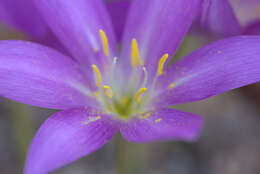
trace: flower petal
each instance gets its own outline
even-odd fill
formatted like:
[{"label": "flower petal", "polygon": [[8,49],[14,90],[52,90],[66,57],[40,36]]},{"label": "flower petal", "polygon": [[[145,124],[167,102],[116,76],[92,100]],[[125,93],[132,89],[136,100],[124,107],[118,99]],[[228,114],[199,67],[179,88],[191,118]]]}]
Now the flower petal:
[{"label": "flower petal", "polygon": [[140,57],[145,60],[149,74],[153,77],[154,73],[157,68],[158,61],[164,55],[162,54],[168,53],[171,57],[174,54],[181,42],[189,28],[194,18],[198,11],[200,4],[200,0],[165,0],[161,1],[155,0],[134,0],[132,3],[127,21],[126,27],[124,32],[123,45],[123,56],[126,62],[126,63],[130,65],[131,46],[131,40],[135,37],[139,45],[140,53]]},{"label": "flower petal", "polygon": [[40,43],[53,47],[60,49],[63,49],[60,44],[57,40],[56,38],[50,30],[45,22],[42,18],[40,14],[35,7],[32,0],[21,1],[13,0],[1,0],[0,3],[0,21],[6,25],[16,30],[21,32],[31,39]]},{"label": "flower petal", "polygon": [[[177,104],[201,100],[226,91],[260,81],[260,36],[241,36],[239,37],[235,37],[215,42],[204,47],[194,52],[176,63],[166,71],[165,75],[159,80],[157,88],[163,90],[154,101],[163,105],[170,104]],[[174,84],[171,89],[170,84]]]},{"label": "flower petal", "polygon": [[81,106],[94,104],[94,101],[89,97],[87,88],[88,84],[87,80],[80,70],[78,65],[70,59],[52,49],[33,43],[22,41],[0,41],[0,95],[19,102],[36,106],[57,109],[62,109],[69,108],[73,106]]},{"label": "flower petal", "polygon": [[242,30],[242,29],[238,21],[228,0],[203,0],[203,1],[200,12],[199,18],[201,27],[211,33],[217,34],[228,35],[236,35],[241,34]]},{"label": "flower petal", "polygon": [[130,0],[121,0],[117,1],[106,2],[106,5],[112,21],[116,35],[118,40],[121,41],[123,32],[125,25],[126,20],[128,11],[131,4]]},{"label": "flower petal", "polygon": [[104,115],[90,108],[77,108],[60,112],[55,114],[45,121],[35,136],[30,147],[27,157],[25,169],[25,174],[44,174],[54,170],[65,165],[74,161],[100,148],[111,139],[118,129],[116,122],[111,120],[108,115]]},{"label": "flower petal", "polygon": [[176,140],[193,141],[197,139],[202,127],[202,119],[200,116],[173,109],[159,109],[154,111],[148,112],[134,118],[125,123],[121,126],[120,130],[124,138],[125,138],[129,141],[141,143],[146,142],[168,140]]},{"label": "flower petal", "polygon": [[244,31],[244,34],[251,35],[260,35],[260,20],[257,20],[251,23],[247,26],[246,27]]},{"label": "flower petal", "polygon": [[245,26],[249,24],[253,21],[258,20],[260,17],[259,9],[260,1],[260,0],[229,0],[229,1],[233,8],[237,17],[239,20],[240,24],[242,24],[242,26]]},{"label": "flower petal", "polygon": [[76,59],[87,66],[84,68],[91,69],[91,63],[98,64],[103,61],[107,61],[107,58],[105,58],[103,50],[102,41],[99,34],[99,30],[101,29],[105,31],[107,35],[109,44],[109,50],[112,57],[116,46],[115,43],[115,39],[109,17],[102,1],[102,0],[89,1],[83,0],[72,1],[56,0],[35,0],[35,3],[45,20],[49,26],[58,38]]},{"label": "flower petal", "polygon": [[23,32],[33,37],[36,37],[41,38],[47,34],[48,32],[48,28],[44,21],[41,17],[37,10],[34,6],[32,0],[23,1],[9,0],[1,0],[0,5],[0,20],[6,24],[7,24],[13,28]]}]

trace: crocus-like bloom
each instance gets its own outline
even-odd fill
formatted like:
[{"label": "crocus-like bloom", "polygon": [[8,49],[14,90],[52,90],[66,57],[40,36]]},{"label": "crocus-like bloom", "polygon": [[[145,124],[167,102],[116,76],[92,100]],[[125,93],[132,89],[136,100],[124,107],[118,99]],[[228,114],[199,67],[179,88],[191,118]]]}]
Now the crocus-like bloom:
[{"label": "crocus-like bloom", "polygon": [[243,29],[242,28],[238,20],[230,3],[229,0],[202,0],[202,3],[201,8],[198,14],[198,23],[201,28],[203,31],[207,31],[209,34],[229,36],[232,36],[241,34]]},{"label": "crocus-like bloom", "polygon": [[234,8],[236,14],[241,24],[245,28],[243,32],[246,34],[255,35],[259,35],[260,33],[260,15],[259,10],[260,4],[260,0],[238,0],[240,1],[231,0],[231,3]]},{"label": "crocus-like bloom", "polygon": [[[233,9],[234,2],[231,6],[230,0],[201,0],[201,4],[200,9],[196,17],[192,32],[205,34],[209,35],[225,37],[228,36],[233,36],[237,35],[242,34],[244,29],[241,24],[236,14]],[[127,11],[133,0],[113,0],[107,3],[108,8],[113,20],[120,21],[120,24],[121,25],[116,25],[115,29],[117,30],[117,34],[120,37],[121,30],[124,23],[122,19],[124,19],[126,15]],[[260,0],[242,0],[244,5],[249,3],[252,7],[252,3],[254,6],[256,2]],[[239,0],[234,0],[237,7],[238,6],[242,6],[242,2]],[[113,23],[118,24],[119,22],[115,23]]]},{"label": "crocus-like bloom", "polygon": [[170,105],[198,101],[228,90],[250,84],[260,80],[260,37],[254,36],[243,36],[222,40],[206,46],[194,52],[171,66],[166,66],[168,58],[173,56],[189,28],[201,5],[201,0],[134,0],[129,11],[122,41],[120,52],[117,51],[117,44],[106,8],[101,0],[79,0],[75,1],[53,0],[35,0],[38,11],[56,36],[70,54],[71,58],[51,48],[31,42],[19,41],[0,41],[0,95],[23,103],[41,107],[64,110],[55,114],[45,121],[35,136],[29,149],[24,172],[28,174],[41,174],[50,172],[98,149],[108,142],[119,129],[124,138],[129,141],[139,143],[168,140],[177,140],[192,141],[197,139],[202,125],[202,120],[200,116],[169,108]]},{"label": "crocus-like bloom", "polygon": [[232,36],[242,34],[242,33],[247,34],[259,34],[260,24],[259,20],[260,18],[259,8],[260,4],[260,0],[202,0],[202,4],[201,9],[199,12],[198,19],[197,18],[200,28],[203,32],[207,31],[210,34],[221,36]]}]

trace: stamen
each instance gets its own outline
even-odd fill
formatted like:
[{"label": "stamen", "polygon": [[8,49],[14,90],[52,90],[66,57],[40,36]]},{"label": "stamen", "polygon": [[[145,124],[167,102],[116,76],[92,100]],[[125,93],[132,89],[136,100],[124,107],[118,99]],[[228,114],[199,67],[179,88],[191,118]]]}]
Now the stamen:
[{"label": "stamen", "polygon": [[155,120],[155,124],[156,123],[162,122],[160,121],[163,119],[159,118]]},{"label": "stamen", "polygon": [[110,86],[106,85],[104,85],[103,88],[103,90],[106,96],[111,99],[114,95],[113,91]]},{"label": "stamen", "polygon": [[101,119],[101,116],[96,116],[95,119],[97,120]]},{"label": "stamen", "polygon": [[171,83],[168,88],[170,90],[172,90],[175,86],[175,84],[173,83]]},{"label": "stamen", "polygon": [[140,88],[136,94],[135,100],[137,101],[135,102],[139,102],[140,100],[141,95],[148,90],[146,89],[148,88]]},{"label": "stamen", "polygon": [[131,63],[132,67],[140,66],[143,65],[143,62],[140,57],[139,54],[138,44],[136,39],[132,39],[132,46],[131,59]]},{"label": "stamen", "polygon": [[168,58],[168,54],[164,54],[160,60],[159,61],[158,65],[157,76],[158,76],[162,75],[163,69],[165,63]]},{"label": "stamen", "polygon": [[143,84],[142,82],[142,87],[145,87],[147,83],[148,79],[148,73],[145,67],[143,67],[144,77]]},{"label": "stamen", "polygon": [[93,71],[95,75],[96,86],[99,88],[101,87],[102,79],[101,74],[98,68],[95,64],[92,64]]},{"label": "stamen", "polygon": [[105,56],[108,56],[109,55],[108,46],[108,41],[107,37],[105,33],[101,28],[99,31],[99,33],[102,41],[103,47],[103,48]]},{"label": "stamen", "polygon": [[113,79],[114,75],[115,67],[117,63],[117,59],[119,58],[115,57],[113,59],[112,65],[109,72],[110,73],[110,77],[109,77],[111,82],[112,81],[115,79]]},{"label": "stamen", "polygon": [[145,119],[150,117],[151,115],[151,113],[147,113],[143,116],[142,114],[140,115],[139,116],[140,119]]},{"label": "stamen", "polygon": [[82,121],[82,125],[86,125],[90,123],[101,119],[101,116],[99,115],[95,117],[90,116],[89,118],[88,116],[88,120],[84,121]]},{"label": "stamen", "polygon": [[117,59],[119,58],[115,57],[113,59],[113,64],[116,65],[117,61]]}]

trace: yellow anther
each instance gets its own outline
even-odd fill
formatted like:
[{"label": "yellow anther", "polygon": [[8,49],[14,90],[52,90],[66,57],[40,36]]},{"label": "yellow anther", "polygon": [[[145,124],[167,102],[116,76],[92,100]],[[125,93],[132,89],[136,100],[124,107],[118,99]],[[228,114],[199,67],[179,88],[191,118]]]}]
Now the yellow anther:
[{"label": "yellow anther", "polygon": [[103,47],[103,48],[105,56],[108,56],[109,54],[108,41],[107,37],[105,33],[101,28],[99,31],[99,33],[102,41]]},{"label": "yellow anther", "polygon": [[140,100],[141,95],[148,90],[146,89],[148,88],[140,88],[136,94],[135,100],[137,101],[135,102],[139,102]]},{"label": "yellow anther", "polygon": [[155,120],[155,124],[156,123],[162,122],[160,121],[163,119],[159,118]]},{"label": "yellow anther", "polygon": [[110,86],[106,85],[104,85],[103,88],[103,90],[106,96],[111,99],[114,95],[113,91]]},{"label": "yellow anther", "polygon": [[97,66],[93,64],[92,63],[92,67],[95,75],[96,84],[99,89],[101,87],[102,79],[101,74]]},{"label": "yellow anther", "polygon": [[92,116],[88,117],[88,120],[84,121],[82,121],[82,125],[88,125],[90,123],[101,119],[101,116],[99,116],[93,117]]},{"label": "yellow anther", "polygon": [[97,116],[96,115],[95,120],[97,120],[101,119],[101,116]]},{"label": "yellow anther", "polygon": [[162,75],[163,71],[163,68],[165,63],[168,58],[168,54],[164,54],[159,61],[158,66],[157,74],[158,76]]},{"label": "yellow anther", "polygon": [[168,87],[169,90],[172,90],[175,86],[174,82],[173,84],[172,82]]},{"label": "yellow anther", "polygon": [[150,117],[151,115],[151,113],[146,113],[144,116],[142,115],[139,116],[140,119],[145,119]]},{"label": "yellow anther", "polygon": [[131,63],[132,67],[139,66],[143,65],[143,62],[140,57],[139,54],[138,44],[136,39],[132,39],[132,44],[131,59]]}]

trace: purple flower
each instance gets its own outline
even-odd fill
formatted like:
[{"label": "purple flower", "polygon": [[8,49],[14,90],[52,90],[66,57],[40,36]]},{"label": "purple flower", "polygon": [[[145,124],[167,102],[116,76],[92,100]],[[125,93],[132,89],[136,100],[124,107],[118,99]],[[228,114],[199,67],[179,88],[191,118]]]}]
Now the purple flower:
[{"label": "purple flower", "polygon": [[[238,35],[242,33],[244,29],[241,25],[239,20],[234,10],[232,5],[241,6],[248,3],[251,5],[249,6],[255,5],[256,1],[260,0],[241,0],[243,1],[234,0],[233,5],[229,1],[231,0],[201,0],[201,4],[200,9],[196,15],[196,21],[194,24],[192,32],[199,33],[216,36],[233,36]],[[115,0],[107,3],[109,11],[112,16],[113,21],[118,21],[114,22],[117,33],[119,38],[120,38],[123,29],[125,17],[132,0]]]},{"label": "purple flower", "polygon": [[229,1],[230,0],[202,0],[202,3],[201,8],[199,12],[198,19],[198,23],[203,32],[207,31],[210,34],[222,36],[232,36],[241,34],[243,29],[237,18],[237,17]]},{"label": "purple flower", "polygon": [[170,105],[192,102],[204,99],[226,91],[260,81],[260,37],[254,36],[240,36],[219,41],[206,46],[196,51],[169,67],[166,67],[167,59],[173,56],[189,28],[201,5],[200,0],[162,0],[134,0],[130,8],[122,40],[121,51],[117,51],[118,46],[106,8],[101,0],[88,1],[84,0],[71,1],[55,0],[35,0],[38,11],[46,22],[51,30],[71,55],[71,58],[51,48],[34,43],[23,41],[0,41],[0,95],[19,102],[36,106],[62,110],[45,121],[34,138],[29,150],[24,171],[27,174],[42,174],[52,171],[100,148],[119,130],[126,140],[138,143],[172,140],[194,141],[198,138],[202,125],[202,120],[200,116],[169,108]]},{"label": "purple flower", "polygon": [[243,33],[253,35],[259,35],[260,33],[260,16],[259,12],[260,0],[238,0],[240,1],[231,0],[231,3],[241,24],[242,25],[244,26],[244,30]]},{"label": "purple flower", "polygon": [[216,36],[231,36],[238,35],[243,33],[252,35],[253,34],[260,34],[260,25],[259,18],[260,20],[259,10],[260,0],[202,0],[201,10],[199,12],[196,28],[200,29],[199,31],[205,32],[205,31],[209,34]]}]

